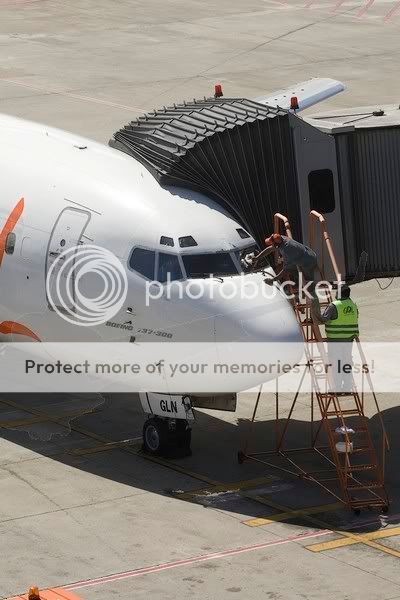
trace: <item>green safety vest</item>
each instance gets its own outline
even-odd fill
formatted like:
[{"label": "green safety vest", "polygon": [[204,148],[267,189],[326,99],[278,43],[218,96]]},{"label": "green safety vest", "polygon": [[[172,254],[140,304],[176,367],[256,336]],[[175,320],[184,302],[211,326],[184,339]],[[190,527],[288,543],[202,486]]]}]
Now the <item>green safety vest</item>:
[{"label": "green safety vest", "polygon": [[328,339],[353,339],[359,335],[358,318],[358,309],[356,304],[350,299],[344,300],[337,300],[332,303],[336,306],[338,316],[337,319],[328,321],[325,325],[326,335]]}]

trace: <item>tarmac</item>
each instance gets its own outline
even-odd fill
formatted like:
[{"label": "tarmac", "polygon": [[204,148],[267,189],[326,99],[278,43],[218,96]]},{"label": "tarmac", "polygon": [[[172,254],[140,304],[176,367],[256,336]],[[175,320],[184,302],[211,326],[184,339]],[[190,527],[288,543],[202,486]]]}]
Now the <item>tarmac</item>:
[{"label": "tarmac", "polygon": [[[206,599],[334,600],[340,599],[400,600],[400,450],[398,434],[400,413],[398,393],[378,395],[391,444],[385,472],[391,503],[388,515],[366,510],[357,517],[317,486],[256,462],[237,463],[237,451],[244,447],[256,394],[250,392],[240,396],[237,414],[198,411],[193,431],[192,456],[184,459],[156,459],[142,455],[140,438],[144,417],[136,397],[0,395],[0,533],[3,550],[0,554],[0,599],[24,593],[30,585],[72,591],[82,600],[154,598],[165,600],[187,597]],[[226,95],[256,97],[313,76],[334,77],[345,82],[348,91],[324,103],[322,110],[353,106],[399,103],[398,73],[400,6],[396,1],[354,2],[295,2],[291,0],[218,0],[120,0],[71,0],[62,4],[53,0],[1,0],[0,5],[0,111],[73,131],[106,143],[116,129],[142,113],[171,102],[212,95],[214,83],[221,83]],[[397,341],[400,336],[400,283],[396,280],[384,291],[373,281],[357,285],[353,295],[359,306],[362,337],[365,341]],[[273,447],[275,399],[265,394],[251,440],[253,448],[261,450]],[[301,395],[290,431],[290,442],[300,446],[309,438],[309,399]],[[372,403],[367,406],[375,442],[378,438],[379,421]],[[288,413],[290,398],[282,396],[282,418]]]}]

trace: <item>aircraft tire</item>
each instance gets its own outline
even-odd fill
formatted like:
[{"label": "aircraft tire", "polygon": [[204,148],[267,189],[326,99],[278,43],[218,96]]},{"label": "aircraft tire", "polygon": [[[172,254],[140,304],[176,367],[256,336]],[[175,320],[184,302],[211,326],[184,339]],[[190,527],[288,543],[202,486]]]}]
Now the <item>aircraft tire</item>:
[{"label": "aircraft tire", "polygon": [[143,427],[143,451],[148,454],[153,455],[163,455],[168,449],[170,436],[167,421],[156,417],[153,417],[146,420]]}]

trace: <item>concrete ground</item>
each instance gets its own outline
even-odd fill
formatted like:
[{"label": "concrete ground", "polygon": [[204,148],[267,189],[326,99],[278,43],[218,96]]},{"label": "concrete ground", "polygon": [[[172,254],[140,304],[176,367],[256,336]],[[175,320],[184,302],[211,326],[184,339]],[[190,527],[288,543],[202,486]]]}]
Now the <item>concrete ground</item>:
[{"label": "concrete ground", "polygon": [[[0,597],[9,597],[27,589],[29,585],[69,587],[84,600],[106,598],[199,598],[346,599],[386,600],[400,598],[399,455],[398,432],[400,417],[397,395],[384,395],[379,399],[393,445],[386,471],[392,504],[390,514],[382,516],[370,511],[358,517],[333,505],[336,501],[316,487],[254,462],[237,465],[236,452],[244,443],[255,396],[243,395],[236,415],[200,412],[194,429],[193,456],[182,460],[153,461],[141,455],[139,441],[143,417],[134,398],[121,397],[105,402],[100,398],[0,396],[0,532],[3,550],[0,554]],[[211,94],[215,82],[222,83],[226,94],[255,96],[313,76],[331,76],[345,81],[349,91],[325,104],[330,107],[398,102],[398,66],[400,21],[395,0],[368,2],[368,11],[359,2],[295,2],[291,0],[218,0],[95,0],[1,0],[0,5],[0,111],[39,121],[105,141],[124,123],[145,111],[170,102]],[[354,293],[360,307],[364,340],[400,339],[400,285],[396,280],[388,290],[382,292],[374,281],[359,286]],[[266,397],[252,435],[253,448],[263,448],[272,442],[274,398]],[[290,442],[302,445],[307,438],[309,413],[306,397],[301,397],[290,433]],[[375,441],[380,424],[373,408],[369,408]],[[283,411],[287,413],[289,398],[283,397]]]}]

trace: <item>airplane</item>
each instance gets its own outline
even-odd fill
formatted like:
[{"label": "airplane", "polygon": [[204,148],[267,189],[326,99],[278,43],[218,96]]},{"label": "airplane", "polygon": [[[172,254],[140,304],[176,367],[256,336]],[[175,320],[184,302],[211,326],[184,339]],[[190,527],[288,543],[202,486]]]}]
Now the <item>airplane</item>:
[{"label": "airplane", "polygon": [[[237,220],[214,200],[197,191],[173,186],[161,186],[141,163],[120,151],[78,135],[6,115],[0,115],[0,130],[3,147],[0,164],[0,342],[59,342],[123,342],[140,348],[147,342],[162,342],[171,348],[175,342],[206,342],[218,348],[218,344],[247,341],[264,343],[266,360],[277,360],[272,342],[302,340],[290,303],[280,294],[267,301],[262,293],[266,271],[245,274],[240,257],[256,248],[256,242]],[[58,276],[68,252],[76,261],[77,248],[101,247],[116,258],[124,275],[127,288],[115,314],[101,322],[83,323],[70,318],[76,308],[77,281],[71,277],[67,282]],[[192,406],[202,406],[201,399],[190,391],[172,396],[159,388],[140,393],[141,404],[149,417],[143,428],[144,450],[158,455],[174,444],[190,450],[190,429],[188,422],[193,416]],[[179,280],[183,287],[200,280],[205,288],[222,285],[228,279],[235,286],[243,276],[255,282],[258,292],[250,301],[237,294],[230,300],[217,297],[212,300],[163,296],[146,306],[147,283],[153,280],[163,283],[165,290]],[[344,89],[338,81],[314,79],[257,101],[297,111]],[[243,375],[232,395],[220,394],[222,403],[215,402],[214,408],[225,407],[223,403],[232,405],[232,397],[267,380],[267,375]],[[62,310],[53,297],[55,282],[62,280],[68,299]],[[95,294],[99,283],[92,272],[86,282],[87,296]],[[300,357],[294,353],[285,358],[294,366]],[[75,344],[66,344],[67,352],[71,352]],[[273,269],[267,265],[264,269],[273,275]]]}]

